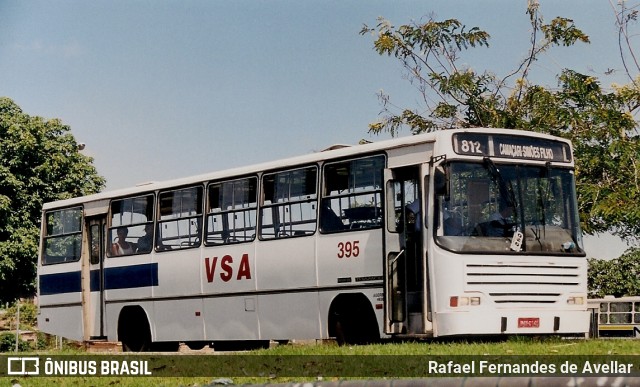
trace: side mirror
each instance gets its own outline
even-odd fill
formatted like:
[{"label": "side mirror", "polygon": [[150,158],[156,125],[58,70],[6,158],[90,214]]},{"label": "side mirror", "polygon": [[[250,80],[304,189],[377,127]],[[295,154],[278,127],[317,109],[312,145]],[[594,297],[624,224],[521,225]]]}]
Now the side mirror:
[{"label": "side mirror", "polygon": [[434,189],[436,196],[448,196],[448,191],[449,185],[447,179],[447,175],[442,167],[438,167],[435,169],[434,180]]}]

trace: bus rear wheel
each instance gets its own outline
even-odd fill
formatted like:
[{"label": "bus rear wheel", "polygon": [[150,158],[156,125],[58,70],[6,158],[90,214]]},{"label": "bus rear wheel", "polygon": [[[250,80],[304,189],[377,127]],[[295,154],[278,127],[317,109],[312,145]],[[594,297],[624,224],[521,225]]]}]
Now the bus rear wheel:
[{"label": "bus rear wheel", "polygon": [[362,344],[367,344],[375,342],[380,339],[376,317],[370,304],[365,296],[361,294],[359,295],[351,294],[338,296],[332,305],[329,318],[329,335],[334,338],[339,345]]}]

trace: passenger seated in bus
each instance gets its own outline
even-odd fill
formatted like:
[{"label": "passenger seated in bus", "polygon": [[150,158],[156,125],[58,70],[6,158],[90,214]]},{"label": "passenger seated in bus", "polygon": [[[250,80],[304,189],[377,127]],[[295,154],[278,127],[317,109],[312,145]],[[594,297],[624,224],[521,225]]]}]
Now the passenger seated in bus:
[{"label": "passenger seated in bus", "polygon": [[505,237],[513,235],[508,235],[514,225],[511,220],[514,210],[513,206],[509,204],[501,202],[499,211],[493,214],[489,219],[488,225],[490,226],[486,228],[486,236],[503,236]]},{"label": "passenger seated in bus", "polygon": [[134,245],[126,241],[126,238],[128,234],[128,227],[117,227],[117,236],[114,241],[111,247],[111,251],[112,255],[118,255],[116,256],[125,255],[129,255],[134,253],[135,249]]},{"label": "passenger seated in bus", "polygon": [[153,224],[146,224],[145,227],[145,235],[144,235],[138,239],[136,252],[141,253],[147,253],[151,251],[153,244]]}]

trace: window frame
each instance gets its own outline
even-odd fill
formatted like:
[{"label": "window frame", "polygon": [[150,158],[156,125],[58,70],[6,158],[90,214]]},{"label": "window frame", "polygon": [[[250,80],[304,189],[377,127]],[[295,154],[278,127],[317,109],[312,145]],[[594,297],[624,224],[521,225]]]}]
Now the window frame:
[{"label": "window frame", "polygon": [[[205,188],[203,184],[196,184],[179,187],[174,187],[159,191],[157,194],[155,217],[156,216],[154,235],[155,233],[154,244],[154,248],[156,252],[174,251],[174,252],[195,248],[202,246],[204,207],[204,200]],[[199,192],[199,203],[193,208],[198,211],[195,215],[181,216],[162,220],[162,195],[169,193],[175,193],[181,191],[185,191],[190,189],[195,189],[197,195]],[[197,232],[193,234],[184,234],[189,236],[189,239],[195,238],[196,242],[184,247],[160,244],[168,239],[161,238],[161,231],[164,224],[186,220],[190,220],[196,219],[196,228]],[[175,239],[182,239],[179,233]],[[198,200],[198,196],[196,195],[196,201]]]},{"label": "window frame", "polygon": [[[319,178],[320,167],[316,164],[308,164],[263,173],[260,178],[260,190],[258,222],[258,232],[259,240],[264,241],[278,240],[310,236],[315,235],[318,229]],[[311,194],[305,193],[306,198],[298,198],[291,200],[291,188],[292,184],[288,183],[289,188],[288,199],[278,203],[278,199],[285,199],[276,197],[276,192],[274,191],[271,200],[276,202],[266,204],[267,194],[266,190],[269,185],[264,181],[267,177],[285,174],[291,174],[299,171],[312,171],[315,175],[313,180],[314,190]],[[277,219],[271,214],[272,223],[268,225],[264,224],[266,211],[278,211],[279,216],[279,208],[287,206],[291,215],[291,210],[294,205],[303,205],[306,204],[311,204],[314,215],[314,220],[306,220],[283,222],[279,222],[280,227],[288,227],[292,232],[292,236],[277,230],[276,223]],[[313,231],[301,233],[300,231],[291,229],[293,225],[300,224],[310,224],[313,222],[314,226]],[[274,235],[265,234],[264,229],[273,229]],[[277,185],[275,177],[273,185],[274,190]],[[276,233],[282,233],[277,236]]]},{"label": "window frame", "polygon": [[[256,175],[250,175],[248,176],[231,178],[226,180],[219,180],[210,182],[207,186],[204,219],[205,224],[203,241],[205,246],[217,246],[232,245],[252,242],[256,240],[258,233],[258,214],[260,209],[259,202],[259,184],[260,178]],[[234,228],[228,227],[225,231],[223,222],[223,229],[220,233],[228,232],[229,236],[225,242],[222,238],[220,242],[209,241],[209,235],[214,235],[218,233],[209,232],[209,219],[216,216],[236,216],[240,213],[246,221],[245,213],[249,213],[249,220],[253,222],[253,237],[249,239],[232,241],[230,238],[235,238],[236,232],[251,230],[251,227]],[[215,211],[212,205],[211,196],[213,187],[218,186],[222,188],[222,192],[224,195],[224,186],[227,184],[235,184],[247,181],[249,192],[251,192],[251,182],[254,182],[253,192],[254,196],[247,202],[242,202],[241,207],[236,207],[236,202],[235,197],[236,189],[232,190],[234,197],[231,201],[231,209],[220,209]],[[254,214],[250,215],[253,210]]]},{"label": "window frame", "polygon": [[[44,212],[44,219],[45,227],[43,235],[43,242],[42,255],[40,260],[43,266],[53,265],[66,263],[77,262],[82,258],[82,237],[84,229],[84,209],[82,205],[72,207],[53,209]],[[79,211],[79,229],[69,232],[65,232],[63,226],[63,230],[60,234],[49,233],[49,220],[48,216],[51,214],[71,211],[75,210]],[[51,261],[47,260],[48,254],[47,256],[48,241],[53,240],[59,240],[70,237],[75,238],[79,238],[79,242],[78,246],[79,250],[77,255],[69,256],[61,256],[61,260],[55,261]],[[74,253],[76,252],[74,248]]]},{"label": "window frame", "polygon": [[[151,253],[153,249],[155,237],[155,207],[157,202],[157,198],[154,192],[144,192],[135,194],[132,196],[127,196],[111,199],[107,216],[107,221],[106,240],[105,245],[107,258],[118,258]],[[154,229],[152,240],[152,248],[147,251],[137,251],[137,243],[135,243],[136,249],[133,253],[118,255],[112,253],[112,248],[113,240],[112,236],[115,230],[121,227],[129,228],[143,226],[143,230],[149,224],[153,225]],[[150,206],[147,200],[147,220],[143,222],[136,222],[114,226],[113,223],[114,216],[113,211],[113,204],[116,202],[121,202],[127,200],[132,200],[151,197],[151,201]],[[139,236],[138,240],[143,236]]]},{"label": "window frame", "polygon": [[[330,234],[346,232],[370,230],[382,228],[385,221],[384,218],[385,197],[384,170],[387,164],[387,156],[383,153],[377,153],[353,158],[338,160],[331,160],[325,163],[322,167],[322,185],[320,201],[319,200],[320,211],[318,225],[321,234]],[[349,224],[344,224],[343,220],[346,220],[348,215],[342,215],[344,208],[340,205],[340,214],[337,214],[329,204],[328,208],[334,215],[338,217],[344,228],[330,229],[325,228],[323,223],[328,215],[325,211],[325,203],[331,203],[332,200],[342,200],[346,198],[350,201],[351,198],[363,197],[364,196],[371,196],[377,199],[378,206],[362,206],[362,208],[373,208],[374,218],[367,217],[358,219],[355,213]],[[353,177],[353,171],[366,171],[363,169],[353,168],[358,162],[363,161],[370,160],[373,164],[377,158],[381,161],[381,167],[378,178],[371,176],[374,181],[374,185],[370,186],[360,186],[354,183],[349,182]],[[332,194],[329,193],[330,186],[327,181],[327,168],[342,165],[348,165],[347,186],[344,192]],[[354,224],[365,225],[372,219],[376,219],[379,221],[371,226],[357,227],[353,227]],[[356,206],[349,206],[346,210],[350,210],[360,207]],[[376,178],[378,181],[378,188],[374,188]]]}]

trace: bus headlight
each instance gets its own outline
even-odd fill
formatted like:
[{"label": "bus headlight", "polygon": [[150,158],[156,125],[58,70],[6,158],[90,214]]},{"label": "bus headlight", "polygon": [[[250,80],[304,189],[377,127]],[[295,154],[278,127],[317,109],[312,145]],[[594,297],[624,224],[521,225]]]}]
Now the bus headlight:
[{"label": "bus headlight", "polygon": [[480,305],[481,301],[480,302],[480,297],[467,297],[451,296],[450,299],[449,306],[455,308],[455,307],[466,306],[476,306]]}]

